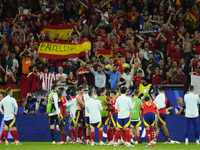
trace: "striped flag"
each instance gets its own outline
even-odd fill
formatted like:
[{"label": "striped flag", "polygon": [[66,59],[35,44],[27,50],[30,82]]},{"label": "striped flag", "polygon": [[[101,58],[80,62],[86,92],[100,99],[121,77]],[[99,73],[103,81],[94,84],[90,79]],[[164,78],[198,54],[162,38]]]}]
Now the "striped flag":
[{"label": "striped flag", "polygon": [[[112,49],[100,49],[102,50],[98,50],[97,53],[97,57],[99,57],[101,55],[107,59],[109,59],[110,56],[111,58]],[[121,51],[123,56],[126,54],[126,50],[122,49],[117,49],[113,51],[115,52],[114,53],[116,57],[116,53],[119,51]]]}]

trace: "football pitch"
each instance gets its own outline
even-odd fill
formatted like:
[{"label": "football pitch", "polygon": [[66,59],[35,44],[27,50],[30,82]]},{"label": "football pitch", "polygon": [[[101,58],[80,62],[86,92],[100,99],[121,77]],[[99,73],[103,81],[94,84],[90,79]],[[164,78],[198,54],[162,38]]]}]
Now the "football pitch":
[{"label": "football pitch", "polygon": [[[111,146],[104,146],[94,145],[96,146],[84,145],[75,144],[61,145],[53,146],[51,142],[20,142],[24,145],[9,145],[7,147],[3,141],[2,144],[0,146],[0,150],[67,150],[65,149],[74,150],[96,150],[98,149],[103,150],[122,150],[126,149],[143,150],[151,149],[151,150],[155,149],[164,150],[173,150],[178,149],[182,150],[195,149],[197,150],[200,149],[200,145],[196,145],[196,143],[192,142],[189,143],[189,145],[184,145],[186,144],[182,142],[179,144],[163,144],[163,142],[157,142],[154,147],[146,147],[144,146],[148,143],[144,142],[141,144],[139,144],[134,147],[127,147],[124,145],[119,146],[115,147]],[[11,142],[9,143],[11,144]]]}]

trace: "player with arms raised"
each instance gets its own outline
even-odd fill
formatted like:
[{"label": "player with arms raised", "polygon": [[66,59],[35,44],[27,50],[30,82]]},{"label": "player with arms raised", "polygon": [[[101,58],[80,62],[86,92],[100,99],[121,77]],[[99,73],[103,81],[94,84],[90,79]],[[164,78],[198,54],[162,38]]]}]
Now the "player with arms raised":
[{"label": "player with arms raised", "polygon": [[[140,109],[140,113],[141,119],[143,119],[145,127],[146,132],[146,136],[148,144],[148,145],[144,146],[146,147],[150,147],[154,146],[154,124],[157,124],[159,116],[159,114],[158,110],[156,106],[151,100],[149,96],[148,96],[146,97],[145,98],[145,102],[141,105]],[[156,115],[156,121],[155,118],[155,113]],[[151,142],[151,138],[152,140],[152,145]]]}]

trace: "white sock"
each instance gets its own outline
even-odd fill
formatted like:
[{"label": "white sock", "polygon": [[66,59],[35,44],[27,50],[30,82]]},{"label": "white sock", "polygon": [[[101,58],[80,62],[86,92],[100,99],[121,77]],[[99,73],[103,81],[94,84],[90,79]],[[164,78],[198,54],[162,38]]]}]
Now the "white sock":
[{"label": "white sock", "polygon": [[53,143],[54,145],[55,141],[53,141]]},{"label": "white sock", "polygon": [[188,138],[185,138],[185,142],[189,143],[188,142]]}]

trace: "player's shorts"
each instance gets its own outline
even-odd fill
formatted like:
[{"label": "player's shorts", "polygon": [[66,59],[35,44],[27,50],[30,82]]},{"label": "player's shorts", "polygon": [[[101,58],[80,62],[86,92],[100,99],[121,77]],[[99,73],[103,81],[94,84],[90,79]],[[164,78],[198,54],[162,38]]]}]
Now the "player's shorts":
[{"label": "player's shorts", "polygon": [[97,127],[98,128],[103,127],[102,121],[101,121],[97,123],[92,123],[90,124],[90,128],[96,128]]},{"label": "player's shorts", "polygon": [[88,127],[90,126],[89,117],[85,117],[85,126]]},{"label": "player's shorts", "polygon": [[49,116],[49,123],[50,125],[54,125],[54,123],[58,118],[57,119],[58,115],[52,115],[54,116]]},{"label": "player's shorts", "polygon": [[138,127],[141,125],[141,121],[140,120],[138,121],[133,121],[131,120],[130,126],[131,128]]},{"label": "player's shorts", "polygon": [[118,118],[117,122],[117,126],[118,128],[122,128],[125,127],[126,128],[130,128],[130,124],[131,120],[130,117],[126,117],[128,118],[120,119]]},{"label": "player's shorts", "polygon": [[4,127],[8,128],[11,127],[9,128],[13,127],[17,127],[16,118],[14,117],[13,119],[6,121],[4,119]]},{"label": "player's shorts", "polygon": [[84,120],[83,115],[83,111],[81,110],[76,110],[75,117],[76,115],[76,124],[81,123],[83,123]]},{"label": "player's shorts", "polygon": [[159,114],[158,124],[158,126],[165,125],[166,125],[166,121],[165,123],[166,118],[166,114]]},{"label": "player's shorts", "polygon": [[155,114],[153,113],[146,113],[144,116],[144,125],[147,127],[151,127],[149,126],[153,127],[155,123]]},{"label": "player's shorts", "polygon": [[108,125],[109,123],[110,117],[102,117],[102,124],[104,125]]},{"label": "player's shorts", "polygon": [[63,121],[63,117],[61,113],[60,116],[58,120],[59,125],[65,125],[65,122]]},{"label": "player's shorts", "polygon": [[76,126],[76,120],[72,117],[70,117],[71,122],[70,120],[69,126],[77,127]]},{"label": "player's shorts", "polygon": [[110,127],[112,127],[116,128],[117,126],[118,113],[114,113],[116,114],[111,114],[110,119]]}]

